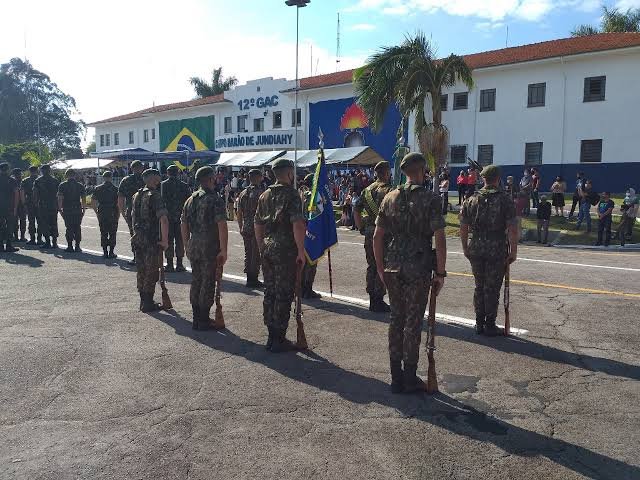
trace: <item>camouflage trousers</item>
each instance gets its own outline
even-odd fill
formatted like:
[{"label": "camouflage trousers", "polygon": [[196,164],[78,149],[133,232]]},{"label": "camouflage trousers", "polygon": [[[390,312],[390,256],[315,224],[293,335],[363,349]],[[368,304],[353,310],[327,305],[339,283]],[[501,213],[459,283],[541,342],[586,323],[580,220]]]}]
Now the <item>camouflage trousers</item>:
[{"label": "camouflage trousers", "polygon": [[53,209],[46,209],[40,208],[38,211],[38,218],[39,234],[40,234],[46,237],[50,236],[56,238],[59,236],[58,227],[58,214],[57,210]]},{"label": "camouflage trousers", "polygon": [[284,254],[275,254],[265,250],[262,260],[264,282],[265,288],[263,307],[263,317],[265,325],[280,330],[286,330],[290,319],[291,307],[295,291],[296,269],[295,254],[288,253]]},{"label": "camouflage trousers", "polygon": [[12,229],[13,217],[8,214],[0,213],[0,247],[4,247],[4,244],[11,243],[12,239]]},{"label": "camouflage trousers", "polygon": [[366,290],[371,298],[381,299],[386,295],[386,290],[378,275],[375,259],[373,245],[373,237],[369,235],[365,236],[364,246],[367,264],[366,279]]},{"label": "camouflage trousers", "polygon": [[483,320],[495,321],[498,313],[499,298],[506,267],[505,260],[501,258],[488,257],[472,257],[470,261],[475,282],[474,301],[474,305],[476,316],[476,320],[485,321]]},{"label": "camouflage trousers", "polygon": [[301,277],[301,287],[303,292],[312,290],[317,271],[317,264],[310,264],[308,260],[307,260],[304,265]]},{"label": "camouflage trousers", "polygon": [[184,246],[181,233],[181,221],[180,220],[176,221],[169,221],[168,230],[168,248],[165,253],[167,258],[172,258],[175,256],[179,258],[183,258],[185,253]]},{"label": "camouflage trousers", "polygon": [[161,259],[159,247],[150,244],[150,248],[138,248],[134,250],[137,270],[137,288],[139,292],[153,294],[155,291],[155,286],[159,279],[159,271]]},{"label": "camouflage trousers", "polygon": [[214,256],[213,260],[205,259],[194,259],[191,261],[192,271],[192,278],[190,292],[190,303],[208,311],[213,305],[215,297],[215,291],[217,263]]},{"label": "camouflage trousers", "polygon": [[422,324],[427,304],[430,282],[430,278],[420,278],[416,280],[407,281],[398,273],[385,273],[385,280],[388,290],[391,309],[389,331],[389,352],[390,360],[394,362],[403,360],[406,365],[414,365],[418,364]]},{"label": "camouflage trousers", "polygon": [[29,235],[33,237],[36,235],[37,229],[36,223],[37,211],[36,207],[33,205],[27,204],[26,209],[27,210],[28,228]]},{"label": "camouflage trousers", "polygon": [[127,224],[131,238],[134,234],[133,222],[132,215],[132,210],[128,207],[125,213],[125,220]]},{"label": "camouflage trousers", "polygon": [[99,226],[101,237],[101,245],[103,248],[116,246],[116,240],[119,216],[117,210],[114,211],[100,212],[97,217],[98,217]]},{"label": "camouflage trousers", "polygon": [[81,231],[82,213],[65,213],[63,216],[64,221],[66,230],[65,235],[67,243],[70,244],[74,241],[78,243],[81,241]]},{"label": "camouflage trousers", "polygon": [[247,235],[243,235],[245,254],[245,265],[244,270],[247,275],[247,280],[257,280],[260,270],[260,254],[255,236],[252,233]]},{"label": "camouflage trousers", "polygon": [[21,237],[25,237],[27,214],[25,205],[18,208],[17,214],[14,218],[14,226],[13,231],[14,239],[17,240]]}]

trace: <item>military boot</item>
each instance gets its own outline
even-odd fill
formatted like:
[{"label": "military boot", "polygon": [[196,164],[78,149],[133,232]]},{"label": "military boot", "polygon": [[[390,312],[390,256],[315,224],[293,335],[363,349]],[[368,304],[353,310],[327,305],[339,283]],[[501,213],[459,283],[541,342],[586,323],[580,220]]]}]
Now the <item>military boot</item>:
[{"label": "military boot", "polygon": [[44,249],[50,249],[52,248],[52,244],[50,242],[49,237],[45,237],[45,239],[41,246]]},{"label": "military boot", "polygon": [[265,349],[270,351],[271,350],[276,332],[274,328],[272,327],[268,327],[268,338],[265,347]]},{"label": "military boot", "polygon": [[77,242],[76,240],[75,251],[75,252],[80,253],[82,253],[82,250],[80,246],[80,242]]},{"label": "military boot", "polygon": [[173,263],[173,257],[167,257],[167,263],[165,266],[165,272],[171,273],[175,271]]},{"label": "military boot", "polygon": [[178,272],[185,272],[186,270],[186,269],[183,264],[183,257],[177,257],[176,267],[175,271]]},{"label": "military boot", "polygon": [[323,297],[318,293],[314,291],[311,287],[307,287],[307,288],[303,290],[302,297],[302,298],[307,299],[319,299]]},{"label": "military boot", "polygon": [[251,288],[263,288],[264,286],[265,285],[256,278],[250,278],[252,279],[248,279],[247,278],[246,287]]},{"label": "military boot", "polygon": [[50,248],[56,249],[58,248],[57,239],[57,237],[51,237],[51,241],[52,247]]},{"label": "military boot", "polygon": [[406,362],[404,366],[403,385],[403,393],[417,393],[425,391],[425,385],[423,381],[416,375],[417,369],[417,364],[406,364]]},{"label": "military boot", "polygon": [[109,255],[107,247],[103,247],[103,258],[105,259],[109,258]]},{"label": "military boot", "polygon": [[143,292],[139,292],[140,299],[139,310],[140,311],[142,311],[144,302],[144,294]]},{"label": "military boot", "polygon": [[8,253],[13,253],[19,251],[19,248],[13,247],[11,243],[12,242],[7,242],[5,247],[4,251]]},{"label": "military boot", "polygon": [[193,318],[192,329],[195,330],[199,330],[200,313],[200,309],[199,306],[195,305],[192,304]]},{"label": "military boot", "polygon": [[294,344],[286,338],[286,329],[278,330],[274,330],[274,336],[272,345],[270,351],[273,353],[281,353],[296,350],[296,348]]},{"label": "military boot", "polygon": [[148,313],[158,311],[162,309],[162,306],[154,301],[153,293],[149,293],[145,292],[143,298],[143,302],[141,311],[144,313]]},{"label": "military boot", "polygon": [[498,327],[496,325],[496,320],[494,317],[493,319],[487,318],[485,325],[484,332],[486,336],[493,337],[499,335],[500,331]]},{"label": "military boot", "polygon": [[65,252],[70,253],[74,252],[74,249],[72,244],[71,241],[68,245],[68,246],[65,250]]},{"label": "military boot", "polygon": [[390,361],[391,379],[391,392],[395,394],[403,393],[403,378],[402,361]]},{"label": "military boot", "polygon": [[34,236],[30,235],[30,237],[29,241],[25,244],[30,245],[36,245],[36,241]]},{"label": "military boot", "polygon": [[485,319],[481,317],[477,317],[476,319],[475,330],[477,334],[483,334],[485,330]]},{"label": "military boot", "polygon": [[117,256],[114,252],[114,246],[110,246],[109,248],[109,252],[108,256],[113,259],[117,258]]},{"label": "military boot", "polygon": [[390,308],[388,304],[384,301],[382,297],[378,297],[370,296],[370,305],[369,310],[373,312],[380,313],[385,313],[390,312]]}]

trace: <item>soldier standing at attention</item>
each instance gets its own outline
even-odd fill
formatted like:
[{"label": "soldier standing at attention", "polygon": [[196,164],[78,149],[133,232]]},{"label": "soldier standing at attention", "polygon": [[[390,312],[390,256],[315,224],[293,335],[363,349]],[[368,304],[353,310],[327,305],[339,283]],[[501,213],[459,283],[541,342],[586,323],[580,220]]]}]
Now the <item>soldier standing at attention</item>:
[{"label": "soldier standing at attention", "polygon": [[[383,283],[378,275],[373,247],[373,238],[376,220],[382,200],[394,188],[390,183],[391,178],[390,165],[387,161],[381,161],[373,168],[377,176],[377,181],[368,186],[363,192],[354,209],[354,218],[357,229],[365,235],[364,247],[367,264],[366,281],[366,290],[370,298],[370,305],[369,310],[373,312],[389,312],[390,308],[384,301],[386,290]],[[388,234],[385,240],[385,249],[390,239]]]},{"label": "soldier standing at attention", "polygon": [[293,186],[294,178],[294,163],[285,159],[279,159],[271,166],[276,178],[276,183],[272,185],[260,196],[254,222],[257,243],[262,256],[265,291],[263,306],[263,317],[269,333],[266,348],[275,354],[293,349],[292,343],[286,339],[286,335],[295,288],[296,271],[304,266],[305,258],[304,246],[305,224],[300,196]]},{"label": "soldier standing at attention", "polygon": [[30,238],[26,245],[35,245],[40,242],[40,238],[36,237],[37,232],[36,221],[37,209],[34,200],[33,188],[34,183],[38,176],[38,166],[31,166],[29,169],[30,176],[22,180],[22,191],[24,195],[28,221],[28,230]]},{"label": "soldier standing at attention", "polygon": [[[306,256],[301,278],[302,282],[301,291],[302,289],[302,298],[309,299],[317,299],[321,298],[321,295],[313,290],[313,285],[317,271],[317,263],[311,264]],[[312,199],[312,190],[314,178],[314,174],[308,174],[301,183],[300,192],[303,208],[303,214],[306,220],[308,218],[309,206]]]},{"label": "soldier standing at attention", "polygon": [[12,169],[12,176],[18,186],[19,195],[18,198],[18,204],[16,214],[14,221],[13,237],[15,242],[26,242],[25,234],[26,230],[26,206],[25,204],[26,200],[22,185],[22,171],[18,168]]},{"label": "soldier standing at attention", "polygon": [[[181,233],[181,223],[180,219],[185,202],[190,197],[190,190],[187,184],[178,179],[179,168],[175,165],[172,165],[167,168],[168,179],[162,182],[161,189],[161,194],[168,212],[169,226],[168,236],[169,246],[165,253],[167,262],[165,269],[168,272],[185,272],[186,270],[183,264],[184,250],[184,246]],[[176,259],[176,266],[174,271],[173,258],[175,253]]]},{"label": "soldier standing at attention", "polygon": [[[415,152],[404,156],[400,166],[407,179],[407,183],[390,192],[382,201],[376,221],[376,227],[373,239],[375,260],[379,277],[384,280],[389,293],[391,312],[389,331],[389,350],[392,381],[391,388],[393,393],[412,393],[424,390],[424,383],[416,374],[418,364],[422,322],[426,308],[431,282],[436,296],[441,291],[446,275],[446,248],[445,225],[440,197],[423,186],[427,160],[420,154]],[[385,254],[385,235],[391,238]],[[432,249],[432,240],[435,235],[435,253]]]},{"label": "soldier standing at attention", "polygon": [[245,251],[245,272],[247,275],[247,281],[246,286],[250,288],[261,288],[265,285],[257,279],[260,271],[260,254],[256,240],[254,225],[254,219],[259,197],[264,191],[261,184],[263,179],[262,172],[256,168],[249,171],[249,177],[250,185],[241,192],[238,199],[238,204],[237,217],[239,230],[243,238]]},{"label": "soldier standing at attention", "polygon": [[134,233],[131,242],[136,261],[137,271],[137,286],[140,296],[140,310],[145,313],[159,310],[161,306],[154,301],[155,286],[159,279],[159,271],[162,260],[162,253],[168,248],[168,213],[158,189],[161,182],[160,172],[155,169],[146,169],[143,174],[144,187],[134,194],[133,201],[132,218]]},{"label": "soldier standing at attention", "polygon": [[[65,174],[67,180],[59,185],[58,192],[58,207],[64,220],[66,229],[66,238],[68,245],[66,252],[81,252],[80,244],[81,240],[81,224],[86,208],[85,194],[86,195],[84,186],[76,180],[76,173],[73,169],[68,169]],[[75,251],[72,243],[75,242]]]},{"label": "soldier standing at attention", "polygon": [[20,250],[12,246],[12,239],[14,220],[13,220],[17,213],[17,208],[19,200],[19,194],[18,185],[15,180],[9,176],[9,167],[8,163],[0,163],[0,252],[12,253]]},{"label": "soldier standing at attention", "polygon": [[[474,304],[476,316],[476,332],[480,334],[484,333],[488,336],[495,336],[500,332],[496,326],[500,292],[505,272],[507,262],[512,263],[517,259],[518,231],[515,207],[509,196],[499,188],[500,170],[497,166],[491,165],[484,168],[481,173],[485,186],[477,193],[465,201],[461,211],[461,223],[460,236],[464,254],[470,261],[475,281]],[[473,234],[469,241],[469,232]]]},{"label": "soldier standing at attention", "polygon": [[38,233],[44,236],[44,241],[41,245],[44,249],[58,248],[57,242],[58,234],[58,200],[57,198],[59,182],[56,178],[51,175],[50,165],[43,165],[41,168],[41,176],[34,181],[34,201],[37,207],[38,215]]},{"label": "soldier standing at attention", "polygon": [[92,205],[98,219],[101,237],[101,245],[103,249],[103,258],[118,258],[114,252],[116,241],[117,230],[119,217],[118,206],[118,188],[113,185],[112,180],[112,172],[107,170],[102,174],[104,182],[95,188],[92,197]]},{"label": "soldier standing at attention", "polygon": [[[133,197],[136,192],[144,187],[145,183],[142,177],[143,167],[142,163],[136,160],[131,163],[130,168],[131,173],[127,176],[123,178],[119,186],[118,193],[118,207],[120,214],[124,217],[129,229],[130,235],[133,236],[134,232],[132,218],[132,213]],[[134,254],[134,259],[128,262],[131,265],[136,265],[135,256],[135,251]]]},{"label": "soldier standing at attention", "polygon": [[192,329],[197,330],[207,330],[213,327],[213,322],[210,318],[210,311],[214,302],[216,282],[227,259],[228,231],[224,201],[215,190],[216,177],[213,168],[206,166],[198,169],[196,173],[196,181],[201,187],[187,199],[183,208],[181,228],[182,237],[192,269],[192,279],[190,291],[190,298],[193,314],[193,322]]}]

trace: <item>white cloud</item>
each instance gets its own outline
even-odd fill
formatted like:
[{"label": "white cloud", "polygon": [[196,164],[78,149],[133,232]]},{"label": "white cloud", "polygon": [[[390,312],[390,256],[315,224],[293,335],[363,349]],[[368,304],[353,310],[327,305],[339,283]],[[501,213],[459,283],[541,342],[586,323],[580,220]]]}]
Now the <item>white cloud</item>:
[{"label": "white cloud", "polygon": [[630,8],[640,8],[640,0],[621,0],[616,3],[616,7],[617,7],[623,10],[626,10]]},{"label": "white cloud", "polygon": [[355,31],[372,31],[376,29],[376,26],[372,24],[366,23],[361,23],[359,24],[351,25],[350,30]]}]

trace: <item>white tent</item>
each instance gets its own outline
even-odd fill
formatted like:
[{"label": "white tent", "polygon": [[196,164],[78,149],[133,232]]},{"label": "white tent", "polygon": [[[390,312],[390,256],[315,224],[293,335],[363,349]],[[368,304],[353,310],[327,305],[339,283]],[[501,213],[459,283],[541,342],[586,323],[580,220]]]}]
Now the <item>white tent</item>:
[{"label": "white tent", "polygon": [[[374,150],[370,147],[364,146],[359,147],[352,147],[332,149],[324,149],[326,165],[338,165],[373,166],[384,159]],[[298,150],[297,166],[303,168],[311,167],[317,163],[317,158],[318,150]],[[281,157],[293,161],[294,159],[294,151],[289,151]]]},{"label": "white tent", "polygon": [[70,168],[77,170],[94,170],[100,167],[106,167],[112,163],[113,163],[113,160],[93,158],[84,158],[78,159],[61,160],[54,163],[50,166],[54,170],[66,170]]},{"label": "white tent", "polygon": [[265,151],[261,152],[229,152],[221,153],[219,158],[215,164],[216,166],[235,167],[246,167],[248,168],[259,167],[268,163],[282,156],[286,152],[282,151]]}]

